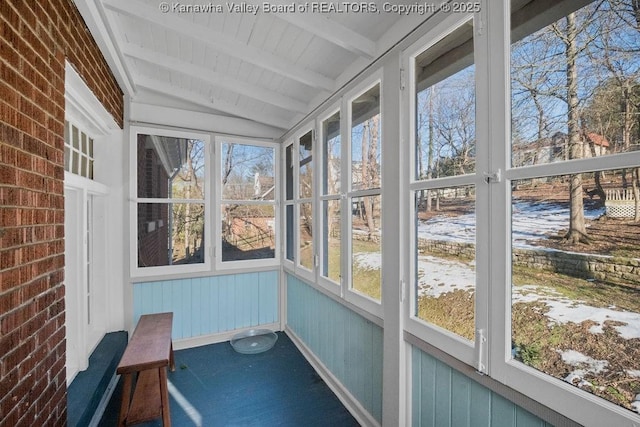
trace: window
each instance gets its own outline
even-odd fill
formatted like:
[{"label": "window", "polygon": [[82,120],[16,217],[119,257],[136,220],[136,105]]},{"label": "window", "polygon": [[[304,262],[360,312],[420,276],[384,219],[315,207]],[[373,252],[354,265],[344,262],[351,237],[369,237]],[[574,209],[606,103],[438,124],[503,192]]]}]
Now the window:
[{"label": "window", "polygon": [[285,147],[285,199],[286,221],[286,230],[285,253],[285,258],[293,263],[295,260],[295,253],[294,212],[294,176],[293,143],[291,143]]},{"label": "window", "polygon": [[409,56],[411,82],[410,99],[412,117],[410,138],[413,142],[411,153],[411,170],[408,174],[411,201],[412,253],[410,270],[412,293],[408,329],[468,363],[478,365],[480,348],[476,346],[476,332],[484,323],[478,319],[477,288],[476,224],[478,220],[477,203],[479,199],[476,172],[476,75],[474,61],[474,22],[471,15],[448,18],[434,33],[439,37],[427,36],[417,43],[413,54]]},{"label": "window", "polygon": [[277,258],[276,249],[276,228],[277,220],[276,209],[277,191],[275,179],[276,175],[276,150],[273,144],[224,138],[217,138],[218,145],[220,173],[219,178],[219,195],[220,219],[218,231],[221,263],[228,263],[239,261],[252,261],[252,267],[261,262],[272,263]]},{"label": "window", "polygon": [[132,148],[135,160],[135,185],[135,211],[136,237],[134,273],[139,274],[143,271],[160,273],[170,271],[195,271],[208,269],[210,262],[206,247],[210,244],[207,240],[210,235],[208,183],[209,144],[207,135],[191,135],[186,133],[153,129],[137,129],[132,133],[134,140]]},{"label": "window", "polygon": [[298,138],[298,176],[299,190],[297,207],[299,216],[298,243],[299,265],[305,269],[310,271],[314,269],[314,263],[315,257],[313,235],[313,188],[314,182],[313,178],[314,174],[313,167],[313,147],[314,139],[312,130]]},{"label": "window", "polygon": [[321,150],[322,154],[321,211],[322,235],[321,276],[329,280],[331,285],[340,285],[342,276],[341,267],[341,226],[342,222],[341,195],[342,188],[340,179],[342,162],[341,127],[340,111],[338,110],[321,122],[322,145]]},{"label": "window", "polygon": [[315,248],[314,232],[315,226],[314,217],[315,175],[313,157],[315,141],[314,130],[308,128],[297,135],[285,148],[284,158],[286,163],[285,180],[285,186],[286,198],[285,202],[286,230],[285,255],[287,260],[291,262],[298,273],[309,278],[315,274],[317,256]]},{"label": "window", "polygon": [[79,176],[93,180],[94,178],[94,139],[89,136],[77,126],[65,119],[64,138],[65,145],[64,149],[65,171],[72,173]]},{"label": "window", "polygon": [[347,194],[347,205],[350,211],[348,222],[351,233],[350,290],[375,301],[381,301],[381,257],[382,253],[381,206],[381,123],[380,105],[381,83],[377,82],[353,98],[349,103],[350,145],[350,187]]},{"label": "window", "polygon": [[[629,1],[557,2],[552,5],[535,0],[526,2],[512,2],[513,10],[505,10],[505,5],[491,3],[488,21],[499,22],[503,15],[511,15],[511,40],[500,36],[501,26],[473,30],[477,17],[445,17],[420,41],[406,51],[405,64],[410,74],[410,91],[405,91],[411,152],[406,182],[413,205],[409,217],[413,226],[411,272],[413,290],[406,329],[490,376],[584,425],[630,425],[638,420],[640,388],[638,354],[640,310],[636,265],[640,256],[640,236],[636,222],[640,217],[640,153],[636,149],[640,136],[637,124],[640,65],[637,56],[640,40],[634,5]],[[497,60],[502,54],[511,67]]]},{"label": "window", "polygon": [[637,123],[640,75],[640,64],[637,53],[640,43],[640,32],[636,18],[637,6],[630,1],[596,1],[576,10],[579,6],[567,1],[555,15],[532,14],[534,4],[512,11],[511,78],[511,116],[512,120],[510,185],[504,189],[510,196],[510,325],[511,349],[510,366],[525,372],[529,369],[548,375],[548,384],[572,385],[572,398],[583,399],[571,417],[584,422],[603,423],[583,414],[590,414],[585,396],[594,395],[601,398],[600,407],[628,410],[622,418],[638,420],[640,383],[638,379],[640,300],[635,265],[640,255],[638,194],[640,157],[633,152],[640,139]]}]

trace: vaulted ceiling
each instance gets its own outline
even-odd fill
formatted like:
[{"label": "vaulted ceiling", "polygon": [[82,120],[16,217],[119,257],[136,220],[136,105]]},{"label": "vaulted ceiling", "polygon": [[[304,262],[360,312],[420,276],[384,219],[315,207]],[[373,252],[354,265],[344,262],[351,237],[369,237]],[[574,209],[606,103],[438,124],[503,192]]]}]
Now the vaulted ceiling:
[{"label": "vaulted ceiling", "polygon": [[[161,2],[157,0],[76,0],[76,4],[101,48],[124,91],[134,103],[173,108],[235,119],[270,129],[270,135],[283,134],[334,92],[355,76],[427,18],[431,13],[399,14],[385,11],[384,0],[366,4],[368,9],[374,4],[379,13],[363,11],[359,2],[309,3],[309,13],[266,11],[265,2],[256,0],[237,2]],[[310,11],[313,4],[333,7],[334,11],[326,13]],[[295,4],[288,0],[273,0],[267,3],[274,7]],[[403,0],[392,4],[414,4]],[[297,0],[294,7],[307,3]]]}]

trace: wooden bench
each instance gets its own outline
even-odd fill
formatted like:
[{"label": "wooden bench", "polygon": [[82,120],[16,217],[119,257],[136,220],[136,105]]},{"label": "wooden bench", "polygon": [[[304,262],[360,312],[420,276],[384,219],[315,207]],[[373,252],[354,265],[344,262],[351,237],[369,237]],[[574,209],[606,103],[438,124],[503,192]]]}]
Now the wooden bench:
[{"label": "wooden bench", "polygon": [[[122,395],[122,400],[119,419],[119,427],[143,422],[162,416],[163,426],[171,426],[167,380],[167,365],[174,371],[175,367],[171,337],[173,313],[160,313],[141,316],[132,337],[125,350],[116,372],[123,376],[124,381]],[[136,376],[135,389],[131,398],[134,375]]]}]

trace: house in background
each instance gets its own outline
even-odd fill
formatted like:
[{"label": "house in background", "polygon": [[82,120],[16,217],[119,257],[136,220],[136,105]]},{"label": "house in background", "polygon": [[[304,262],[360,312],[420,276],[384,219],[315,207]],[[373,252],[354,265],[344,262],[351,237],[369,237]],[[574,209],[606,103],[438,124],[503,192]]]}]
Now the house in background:
[{"label": "house in background", "polygon": [[[590,2],[525,0],[433,4],[409,2],[261,2],[189,4],[151,0],[4,0],[0,6],[0,114],[0,426],[66,425],[67,390],[107,332],[132,330],[143,313],[173,311],[174,349],[225,341],[238,332],[257,327],[285,331],[362,425],[427,425],[519,426],[560,425],[640,425],[637,413],[529,366],[513,356],[510,333],[510,251],[506,243],[510,180],[562,173],[562,166],[536,165],[537,169],[510,167],[509,101],[511,37],[516,41],[568,15]],[[477,231],[472,336],[466,337],[419,316],[415,195],[430,190],[449,192],[472,187],[477,198]],[[448,105],[474,129],[474,170],[433,180],[416,178],[421,129],[416,113],[419,94],[474,64],[473,102],[463,104],[464,97],[445,97]],[[240,236],[256,217],[270,229],[265,251],[228,244],[223,215],[231,209],[249,214],[227,226]],[[258,171],[262,190],[274,186],[268,197],[255,197],[255,191],[226,191],[227,177],[253,184]],[[640,152],[605,157],[597,166],[613,169],[640,165]],[[452,129],[437,154],[456,164],[456,129]],[[571,173],[594,169],[596,158],[565,166]],[[376,231],[376,239],[361,239],[363,230]],[[606,139],[592,139],[604,151]]]},{"label": "house in background", "polygon": [[[515,145],[513,152],[513,161],[515,166],[520,166],[542,164],[568,160],[569,152],[567,135],[561,132],[556,132],[552,137],[526,143]],[[580,146],[578,150],[580,154],[581,158],[587,158],[607,155],[610,145],[608,141],[604,136],[591,132],[586,132],[580,139]]]}]

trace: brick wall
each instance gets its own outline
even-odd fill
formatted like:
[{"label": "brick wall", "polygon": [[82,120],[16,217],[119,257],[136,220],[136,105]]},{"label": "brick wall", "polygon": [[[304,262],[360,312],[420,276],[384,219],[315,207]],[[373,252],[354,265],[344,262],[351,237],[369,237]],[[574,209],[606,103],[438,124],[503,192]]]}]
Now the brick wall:
[{"label": "brick wall", "polygon": [[[168,205],[164,203],[149,203],[145,204],[138,204],[138,267],[162,266],[168,265],[169,233],[169,226]],[[169,188],[168,183],[170,178],[162,164],[157,152],[152,146],[148,135],[139,134],[138,138],[137,155],[137,182],[143,185],[137,189],[139,197],[167,199],[169,195]]]},{"label": "brick wall", "polygon": [[0,426],[66,425],[66,414],[64,267],[64,243],[63,150],[65,57],[70,61],[119,124],[123,123],[123,95],[72,0],[0,0],[0,135]]}]

